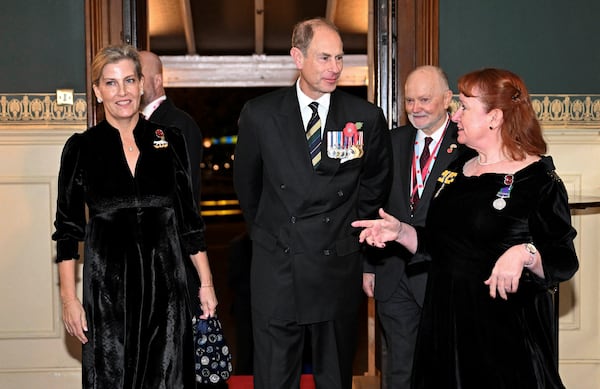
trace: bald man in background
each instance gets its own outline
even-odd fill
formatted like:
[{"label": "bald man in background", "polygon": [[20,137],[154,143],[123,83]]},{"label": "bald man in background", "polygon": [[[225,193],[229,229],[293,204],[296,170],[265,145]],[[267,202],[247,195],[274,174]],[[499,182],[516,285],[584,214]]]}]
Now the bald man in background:
[{"label": "bald man in background", "polygon": [[[391,130],[391,139],[394,165],[391,191],[385,210],[400,220],[415,226],[424,226],[430,201],[433,196],[437,178],[444,169],[462,153],[470,149],[457,143],[457,125],[450,121],[448,110],[452,97],[446,76],[440,68],[432,66],[421,66],[412,71],[407,78],[405,85],[405,107],[410,124]],[[366,294],[376,299],[378,315],[383,332],[385,351],[382,361],[382,389],[408,389],[410,385],[413,357],[424,296],[430,257],[421,253],[413,255],[401,246],[390,244],[383,250],[369,250],[369,259],[363,277],[363,288]],[[427,144],[430,158],[424,158],[427,167],[421,170],[420,161]]]},{"label": "bald man in background", "polygon": [[[185,139],[188,151],[190,164],[190,170],[195,200],[200,211],[200,165],[202,158],[202,136],[201,131],[192,117],[182,110],[176,107],[170,99],[166,97],[163,85],[163,70],[162,63],[159,57],[150,51],[140,51],[139,55],[144,77],[144,91],[141,104],[142,113],[146,119],[163,126],[174,127],[180,130]],[[196,315],[202,314],[198,297],[197,299],[200,280],[191,261],[184,261],[186,266],[187,280],[190,297],[196,296],[196,301],[192,302],[192,312]]]},{"label": "bald man in background", "polygon": [[142,66],[142,72],[144,76],[144,91],[141,104],[142,113],[147,120],[166,126],[178,128],[182,133],[186,141],[190,161],[192,184],[194,193],[194,197],[199,207],[201,183],[200,170],[200,166],[203,152],[202,145],[203,140],[201,130],[191,116],[184,111],[176,107],[170,99],[166,97],[163,82],[163,66],[159,57],[154,53],[147,51],[140,51],[139,53]]}]

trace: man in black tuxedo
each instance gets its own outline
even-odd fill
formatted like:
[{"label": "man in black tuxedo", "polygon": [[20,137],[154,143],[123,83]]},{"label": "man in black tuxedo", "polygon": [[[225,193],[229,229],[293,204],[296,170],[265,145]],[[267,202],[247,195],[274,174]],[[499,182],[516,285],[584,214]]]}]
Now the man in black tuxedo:
[{"label": "man in black tuxedo", "polygon": [[142,113],[147,120],[166,126],[178,128],[182,133],[186,141],[190,161],[192,184],[194,193],[194,197],[198,205],[200,200],[201,180],[200,166],[202,159],[203,148],[202,144],[203,140],[201,131],[194,119],[187,113],[175,106],[171,100],[166,97],[163,82],[163,66],[159,57],[153,53],[148,51],[140,51],[140,59],[142,66],[142,72],[144,76],[144,91],[141,104]]},{"label": "man in black tuxedo", "polygon": [[251,291],[254,341],[254,383],[256,389],[291,389],[299,386],[304,339],[310,337],[313,373],[318,387],[332,389],[350,389],[352,385],[352,362],[355,354],[360,305],[364,298],[361,288],[363,266],[357,231],[349,224],[358,218],[374,217],[387,198],[391,175],[391,157],[389,131],[382,110],[360,98],[336,89],[343,65],[343,45],[336,26],[321,18],[300,22],[294,29],[290,53],[300,73],[296,84],[246,102],[239,119],[239,133],[234,165],[234,184],[252,241]]},{"label": "man in black tuxedo", "polygon": [[[193,194],[199,210],[201,183],[200,165],[203,151],[201,131],[193,118],[184,111],[175,106],[173,102],[166,96],[163,83],[163,66],[159,57],[154,53],[147,51],[140,51],[139,55],[144,77],[144,90],[140,107],[144,116],[148,120],[164,126],[174,127],[180,130],[185,139],[190,163],[190,172],[193,188]],[[185,261],[189,294],[193,299],[191,308],[194,315],[202,315],[199,299],[197,299],[200,280],[196,271],[191,261]],[[227,387],[223,384],[210,386],[198,384],[198,387]]]},{"label": "man in black tuxedo", "polygon": [[[441,69],[433,66],[422,66],[410,73],[405,84],[405,106],[410,124],[391,130],[394,165],[391,191],[385,210],[400,220],[418,226],[424,226],[429,204],[434,194],[436,179],[445,168],[463,152],[468,149],[456,141],[457,126],[449,119],[448,110],[452,97],[446,76]],[[363,289],[367,295],[376,299],[378,315],[384,337],[384,357],[382,361],[383,379],[383,389],[409,389],[414,351],[427,278],[427,268],[431,258],[419,254],[413,255],[399,245],[390,245],[383,250],[370,250],[363,280]],[[429,150],[425,150],[426,143]]]}]

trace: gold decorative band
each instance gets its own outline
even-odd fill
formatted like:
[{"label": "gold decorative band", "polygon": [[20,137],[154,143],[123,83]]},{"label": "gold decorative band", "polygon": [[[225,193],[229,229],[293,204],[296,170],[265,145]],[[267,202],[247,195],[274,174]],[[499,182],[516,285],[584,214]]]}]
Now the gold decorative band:
[{"label": "gold decorative band", "polygon": [[19,124],[31,125],[67,123],[72,124],[86,124],[87,118],[87,105],[85,93],[74,93],[73,104],[59,105],[56,100],[56,94],[42,93],[31,93],[27,94],[0,94],[0,126],[4,124],[8,124],[12,125]]},{"label": "gold decorative band", "polygon": [[600,95],[532,95],[532,104],[534,109],[543,128],[554,128],[558,127],[563,128],[567,127],[586,128],[600,128]]},{"label": "gold decorative band", "polygon": [[[22,124],[31,125],[64,123],[85,125],[87,120],[87,106],[85,93],[75,93],[73,104],[59,105],[56,100],[56,93],[4,94],[0,93],[0,127],[4,124]],[[547,95],[535,94],[531,96],[533,107],[543,128],[589,128],[596,129],[600,128],[600,95],[584,95],[580,94],[572,95]],[[459,103],[455,95],[451,107],[454,112]]]}]

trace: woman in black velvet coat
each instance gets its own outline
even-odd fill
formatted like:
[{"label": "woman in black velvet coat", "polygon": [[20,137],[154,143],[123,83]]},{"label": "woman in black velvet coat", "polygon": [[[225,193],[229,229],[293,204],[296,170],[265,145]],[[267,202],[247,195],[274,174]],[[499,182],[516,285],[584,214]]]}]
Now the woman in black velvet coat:
[{"label": "woman in black velvet coat", "polygon": [[[143,85],[143,78],[137,50],[129,46],[113,46],[103,49],[96,57],[92,65],[93,89],[98,101],[104,104],[106,120],[80,134],[73,135],[64,146],[60,169],[56,227],[53,237],[57,242],[57,255],[64,322],[67,332],[83,342],[83,388],[196,388],[191,311],[191,297],[187,291],[184,261],[192,260],[202,283],[198,296],[206,317],[214,315],[217,303],[204,238],[204,224],[198,213],[192,194],[185,141],[177,129],[161,127],[145,120],[138,114]],[[85,241],[83,280],[83,305],[76,295],[75,266],[79,241]]]},{"label": "woman in black velvet coat", "polygon": [[377,247],[384,247],[388,241],[396,241],[412,252],[429,252],[432,258],[413,368],[412,389],[564,389],[555,362],[556,353],[550,289],[560,282],[571,278],[579,267],[573,243],[576,233],[571,224],[567,193],[550,157],[545,155],[546,145],[525,85],[516,74],[500,69],[482,69],[459,78],[460,106],[452,118],[458,125],[458,141],[476,150],[479,155],[458,158],[438,179],[438,187],[430,206],[425,227],[415,229],[381,210],[382,219],[353,222],[354,227],[365,227],[359,239]]}]

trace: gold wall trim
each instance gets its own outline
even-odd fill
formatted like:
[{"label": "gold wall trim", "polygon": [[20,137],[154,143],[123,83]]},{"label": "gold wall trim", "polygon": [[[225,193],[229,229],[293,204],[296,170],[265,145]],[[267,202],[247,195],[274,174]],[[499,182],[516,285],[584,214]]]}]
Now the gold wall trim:
[{"label": "gold wall trim", "polygon": [[77,124],[87,124],[87,105],[85,93],[74,93],[74,103],[71,105],[58,105],[56,101],[56,93],[50,93],[5,94],[0,92],[0,126],[20,124],[30,125],[43,124],[56,124],[60,123]]},{"label": "gold wall trim", "polygon": [[[554,95],[532,94],[531,97],[533,107],[536,113],[541,125],[544,129],[566,128],[589,129],[600,129],[600,95],[590,95],[578,94],[568,95],[564,94]],[[453,113],[458,106],[458,96],[455,95],[451,104],[451,109]]]},{"label": "gold wall trim", "polygon": [[[87,105],[85,93],[75,93],[73,105],[57,105],[56,100],[56,95],[52,93],[4,94],[0,93],[0,126],[23,124],[27,125],[44,124],[80,124],[85,126],[87,122]],[[553,95],[531,94],[533,107],[543,128],[559,128],[600,129],[600,95],[593,95],[577,94],[571,95],[563,94]],[[458,105],[458,99],[455,95],[452,105],[453,111]]]},{"label": "gold wall trim", "polygon": [[600,128],[600,95],[532,95],[532,104],[534,109],[543,128],[563,128],[567,127],[584,128]]}]

